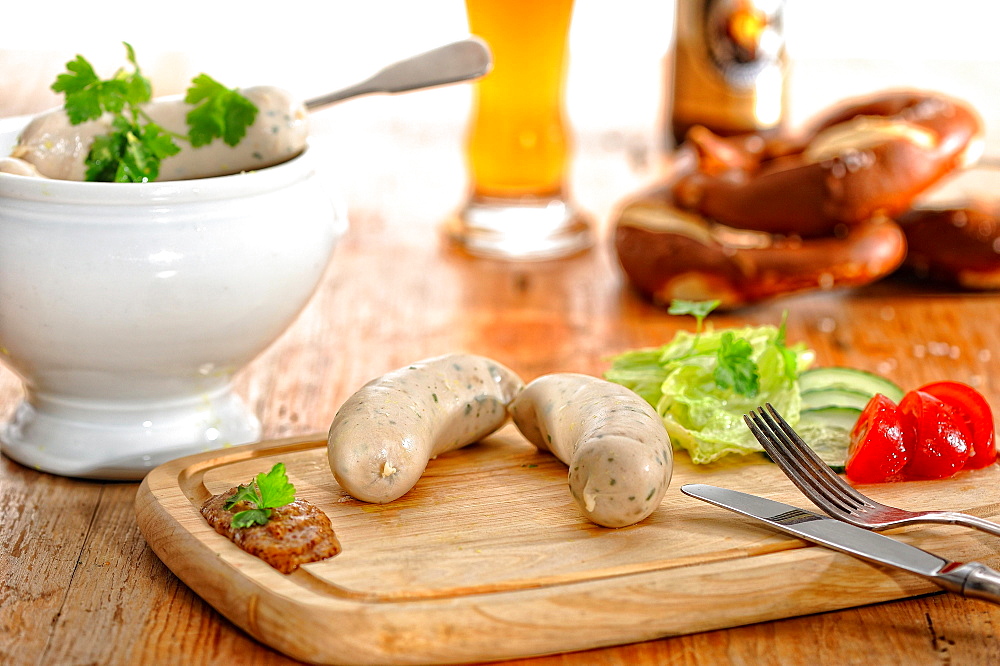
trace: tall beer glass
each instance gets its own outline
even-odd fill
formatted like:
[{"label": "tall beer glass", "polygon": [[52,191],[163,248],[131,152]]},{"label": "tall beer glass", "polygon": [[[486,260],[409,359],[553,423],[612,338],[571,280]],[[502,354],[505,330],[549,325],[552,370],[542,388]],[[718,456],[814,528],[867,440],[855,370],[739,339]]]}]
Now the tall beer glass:
[{"label": "tall beer glass", "polygon": [[493,54],[493,70],[474,84],[474,109],[465,151],[470,175],[470,196],[451,227],[452,236],[473,254],[512,259],[546,259],[577,252],[592,243],[589,223],[569,203],[565,182],[568,170],[569,144],[563,102],[567,44],[574,0],[465,0],[471,32],[488,42]]}]

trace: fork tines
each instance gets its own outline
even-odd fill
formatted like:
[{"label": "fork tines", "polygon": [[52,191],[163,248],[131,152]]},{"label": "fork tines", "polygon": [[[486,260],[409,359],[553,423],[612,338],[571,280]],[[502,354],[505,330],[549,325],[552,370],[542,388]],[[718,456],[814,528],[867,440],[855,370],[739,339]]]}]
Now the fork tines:
[{"label": "fork tines", "polygon": [[824,510],[838,512],[848,512],[860,505],[866,504],[865,498],[861,496],[830,469],[802,439],[773,407],[770,403],[744,416],[744,421],[772,459],[804,494]]}]

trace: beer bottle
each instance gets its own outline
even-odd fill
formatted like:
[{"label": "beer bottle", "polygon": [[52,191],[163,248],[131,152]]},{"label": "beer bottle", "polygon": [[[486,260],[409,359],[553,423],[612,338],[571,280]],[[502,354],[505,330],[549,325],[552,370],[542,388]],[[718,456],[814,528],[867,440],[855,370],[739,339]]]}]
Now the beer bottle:
[{"label": "beer bottle", "polygon": [[677,0],[677,8],[669,112],[671,137],[676,145],[681,143],[690,127],[701,124],[716,133],[725,136],[754,131],[774,130],[780,127],[786,111],[786,57],[782,23],[784,0]]}]

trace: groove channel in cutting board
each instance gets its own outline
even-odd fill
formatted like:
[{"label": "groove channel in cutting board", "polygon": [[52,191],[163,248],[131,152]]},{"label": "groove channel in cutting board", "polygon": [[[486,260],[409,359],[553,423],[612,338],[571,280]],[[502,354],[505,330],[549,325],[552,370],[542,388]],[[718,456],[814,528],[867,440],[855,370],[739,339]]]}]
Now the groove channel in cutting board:
[{"label": "groove channel in cutting board", "polygon": [[[483,442],[437,457],[414,489],[392,504],[374,505],[355,500],[339,489],[329,469],[323,436],[267,442],[179,459],[150,472],[137,495],[137,516],[145,538],[168,567],[209,603],[258,639],[295,657],[328,663],[423,663],[509,658],[624,643],[877,602],[937,590],[928,582],[802,543],[679,493],[684,482],[710,483],[812,508],[780,471],[762,457],[697,467],[679,453],[671,486],[660,509],[640,524],[620,529],[602,528],[583,519],[568,492],[565,467],[548,454],[537,452],[510,426]],[[214,532],[197,512],[202,502],[269,469],[276,462],[284,462],[298,496],[317,504],[330,518],[344,549],[337,557],[308,565],[285,577]],[[945,481],[892,484],[870,488],[878,499],[909,508],[954,508],[994,518],[1000,513],[1000,470],[995,467]],[[977,533],[949,525],[898,530],[899,537],[953,559],[997,563],[997,544]]]}]

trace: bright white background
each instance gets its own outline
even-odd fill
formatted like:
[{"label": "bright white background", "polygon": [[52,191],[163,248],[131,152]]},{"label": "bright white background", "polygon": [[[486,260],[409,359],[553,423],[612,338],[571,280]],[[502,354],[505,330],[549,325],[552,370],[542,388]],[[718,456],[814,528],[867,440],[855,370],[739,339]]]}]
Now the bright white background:
[{"label": "bright white background", "polygon": [[[6,67],[14,67],[14,59],[69,58],[79,52],[105,68],[114,68],[121,60],[120,40],[131,41],[165,93],[181,88],[191,72],[205,71],[234,86],[262,83],[283,86],[306,96],[344,85],[393,60],[464,36],[467,32],[463,0],[401,0],[272,2],[199,0],[123,4],[118,0],[93,0],[89,2],[5,2],[1,49],[11,54]],[[794,80],[816,105],[855,91],[896,84],[928,85],[954,89],[962,83],[948,74],[968,62],[990,74],[982,80],[996,83],[1000,52],[997,42],[1000,4],[993,0],[787,0],[786,31],[792,60],[874,60],[871,73],[845,81]],[[659,103],[663,60],[672,40],[674,3],[670,0],[577,0],[572,31],[569,107],[580,126],[629,126],[651,122]],[[446,98],[432,97],[426,106],[436,106]]]},{"label": "bright white background", "polygon": [[[65,62],[80,52],[108,74],[123,61],[122,39],[132,42],[159,95],[181,91],[193,75],[203,70],[229,85],[273,84],[307,97],[347,85],[400,58],[467,35],[464,0],[400,0],[275,2],[198,0],[122,4],[119,0],[84,2],[5,2],[0,57],[0,116],[41,110],[23,105],[17,95],[46,88]],[[988,153],[1000,155],[1000,88],[999,3],[994,0],[787,0],[786,33],[791,61],[791,119],[794,125],[844,97],[888,87],[917,86],[953,94],[971,101],[988,120]],[[574,188],[590,209],[606,210],[612,202],[586,200],[588,178],[617,179],[623,193],[634,187],[659,140],[665,62],[673,37],[673,0],[577,0],[570,42],[567,108],[579,145]],[[469,111],[470,87],[455,86],[416,94],[361,99],[314,114],[314,130],[348,158],[342,174],[358,187],[377,187],[360,182],[359,172],[398,178],[421,166],[417,148],[431,142],[453,152],[455,162],[445,165],[439,181],[454,201],[462,196],[461,134]],[[620,149],[621,164],[589,170],[587,144],[599,143],[601,156]],[[47,107],[61,101],[51,94]]]}]

